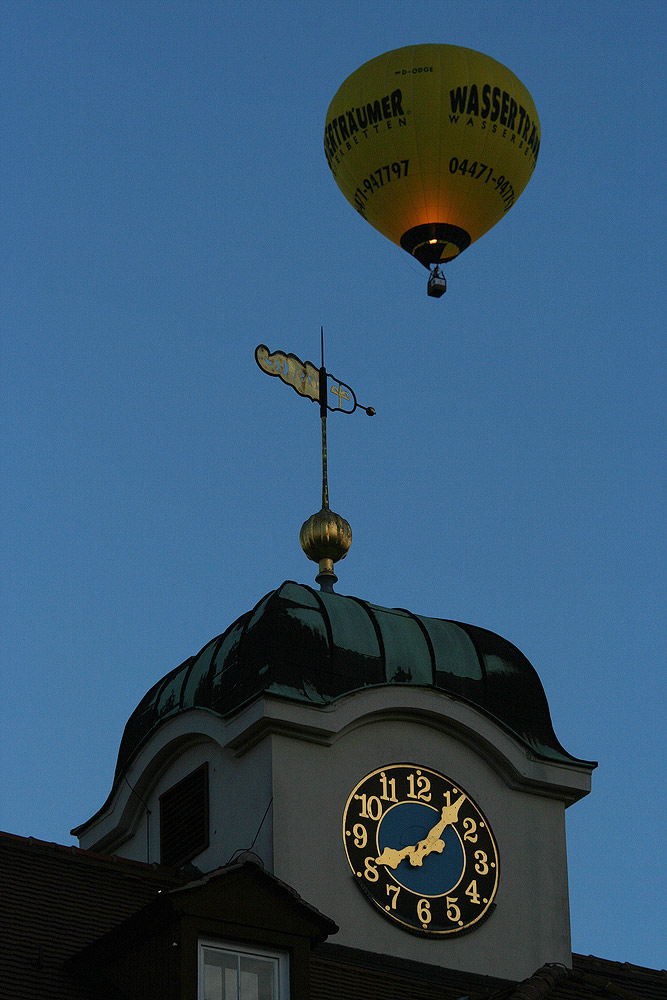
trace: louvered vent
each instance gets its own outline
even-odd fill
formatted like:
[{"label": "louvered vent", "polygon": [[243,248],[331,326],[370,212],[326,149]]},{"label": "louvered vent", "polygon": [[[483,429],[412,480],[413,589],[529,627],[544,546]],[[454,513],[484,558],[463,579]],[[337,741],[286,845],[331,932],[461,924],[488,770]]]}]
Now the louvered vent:
[{"label": "louvered vent", "polygon": [[208,773],[208,764],[205,763],[160,796],[160,827],[161,861],[164,865],[177,866],[186,863],[206,848],[209,842]]}]

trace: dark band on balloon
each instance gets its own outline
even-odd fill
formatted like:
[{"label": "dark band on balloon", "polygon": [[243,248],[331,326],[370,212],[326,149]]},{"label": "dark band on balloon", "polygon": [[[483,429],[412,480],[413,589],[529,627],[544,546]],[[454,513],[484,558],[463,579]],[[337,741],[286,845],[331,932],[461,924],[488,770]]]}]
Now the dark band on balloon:
[{"label": "dark band on balloon", "polygon": [[[443,223],[429,223],[414,227],[406,231],[400,238],[400,246],[428,268],[433,264],[444,263],[453,259],[466,249],[471,243],[471,237],[468,232],[454,225]],[[443,254],[445,244],[453,244],[458,250],[454,253]]]}]

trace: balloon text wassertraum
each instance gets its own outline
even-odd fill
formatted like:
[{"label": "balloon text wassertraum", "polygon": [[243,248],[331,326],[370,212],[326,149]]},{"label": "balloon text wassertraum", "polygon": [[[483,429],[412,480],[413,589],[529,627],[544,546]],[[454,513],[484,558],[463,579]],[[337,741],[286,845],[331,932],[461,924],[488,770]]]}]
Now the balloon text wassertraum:
[{"label": "balloon text wassertraum", "polygon": [[323,145],[331,171],[345,197],[371,225],[428,267],[452,260],[499,221],[521,194],[532,174],[540,151],[540,124],[530,93],[508,68],[480,52],[452,45],[424,44],[392,50],[364,64],[344,81],[330,104],[326,120]]}]

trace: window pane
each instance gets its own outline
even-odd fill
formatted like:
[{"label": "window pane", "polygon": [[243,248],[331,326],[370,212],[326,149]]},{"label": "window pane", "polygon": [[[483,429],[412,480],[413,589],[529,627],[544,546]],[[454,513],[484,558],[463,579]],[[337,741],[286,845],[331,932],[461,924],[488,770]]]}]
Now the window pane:
[{"label": "window pane", "polygon": [[206,948],[204,952],[204,1000],[238,1000],[238,961],[236,955]]},{"label": "window pane", "polygon": [[275,1000],[276,994],[274,989],[277,960],[244,955],[241,959],[241,1000]]}]

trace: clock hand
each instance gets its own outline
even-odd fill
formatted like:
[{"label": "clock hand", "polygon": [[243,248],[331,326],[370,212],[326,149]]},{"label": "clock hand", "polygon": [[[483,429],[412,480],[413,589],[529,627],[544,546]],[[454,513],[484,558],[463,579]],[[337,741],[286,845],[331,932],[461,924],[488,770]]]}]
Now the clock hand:
[{"label": "clock hand", "polygon": [[446,826],[457,822],[459,809],[465,800],[465,794],[461,794],[457,800],[453,804],[444,806],[442,810],[440,823],[430,831],[429,836],[440,826],[440,833]]},{"label": "clock hand", "polygon": [[412,866],[421,866],[424,858],[434,852],[442,853],[445,845],[440,836],[445,828],[457,821],[459,810],[466,796],[462,794],[452,805],[445,805],[442,810],[440,821],[430,830],[425,839],[419,842],[408,857]]},{"label": "clock hand", "polygon": [[440,820],[428,833],[426,837],[416,845],[409,846],[398,851],[387,846],[376,860],[376,864],[382,864],[394,870],[404,858],[408,858],[413,867],[421,866],[424,858],[434,852],[439,853],[443,852],[445,845],[440,836],[444,829],[457,821],[459,810],[466,797],[462,794],[452,805],[445,805],[442,810]]}]

